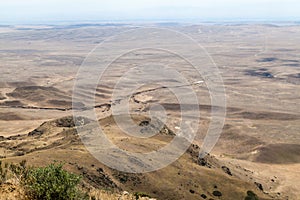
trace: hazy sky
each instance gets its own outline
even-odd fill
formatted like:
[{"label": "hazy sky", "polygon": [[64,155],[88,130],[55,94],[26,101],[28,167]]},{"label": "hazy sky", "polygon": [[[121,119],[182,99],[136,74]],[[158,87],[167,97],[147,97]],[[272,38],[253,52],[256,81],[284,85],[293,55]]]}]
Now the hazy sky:
[{"label": "hazy sky", "polygon": [[196,20],[200,21],[211,20],[300,20],[300,0],[204,0],[179,0],[181,1],[171,0],[101,0],[0,0],[0,23],[35,23],[44,22],[67,21],[97,21],[132,20]]}]

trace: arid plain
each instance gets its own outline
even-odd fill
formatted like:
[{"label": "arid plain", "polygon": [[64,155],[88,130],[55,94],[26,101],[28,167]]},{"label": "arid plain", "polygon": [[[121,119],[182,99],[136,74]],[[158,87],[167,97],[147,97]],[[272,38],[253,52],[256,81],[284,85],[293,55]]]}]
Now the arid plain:
[{"label": "arid plain", "polygon": [[[140,174],[133,174],[116,171],[100,163],[87,151],[78,138],[72,116],[72,96],[75,78],[78,70],[90,51],[106,39],[124,31],[136,29],[141,25],[125,24],[99,24],[24,26],[0,26],[0,153],[2,162],[18,162],[25,159],[31,165],[42,166],[56,160],[65,162],[67,169],[83,176],[87,187],[117,191],[144,192],[157,199],[200,199],[205,197],[209,199],[244,199],[248,190],[254,191],[262,199],[298,199],[300,195],[300,100],[300,26],[296,25],[230,24],[205,24],[199,25],[162,23],[142,25],[146,27],[166,28],[179,31],[189,36],[202,45],[218,67],[223,80],[226,93],[226,118],[221,136],[210,155],[199,162],[198,154],[211,120],[211,104],[209,92],[205,84],[205,78],[198,75],[183,61],[171,55],[149,49],[130,52],[112,64],[103,76],[96,90],[96,113],[105,133],[119,148],[137,152],[148,152],[168,144],[178,128],[180,120],[180,104],[168,88],[160,87],[156,82],[137,89],[129,98],[130,108],[138,125],[148,120],[147,114],[153,103],[162,105],[168,115],[164,128],[155,136],[150,139],[139,139],[126,135],[119,130],[111,115],[111,106],[119,102],[112,102],[112,96],[116,82],[131,65],[132,61],[159,63],[163,63],[177,70],[187,78],[198,97],[201,119],[200,123],[195,125],[200,127],[192,146],[175,162],[169,166],[155,172]],[[90,95],[83,85],[81,95],[87,99]],[[166,79],[164,83],[171,83],[176,86],[176,79]],[[174,46],[180,49],[180,42],[174,40]],[[135,80],[128,80],[126,84],[135,84]],[[203,84],[196,83],[202,80]]]}]

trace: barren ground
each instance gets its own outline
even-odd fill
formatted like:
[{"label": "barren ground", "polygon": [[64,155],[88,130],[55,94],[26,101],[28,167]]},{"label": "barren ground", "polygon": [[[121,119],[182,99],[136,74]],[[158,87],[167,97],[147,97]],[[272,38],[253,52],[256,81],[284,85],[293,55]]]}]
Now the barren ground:
[{"label": "barren ground", "polygon": [[[93,158],[82,145],[73,126],[57,125],[57,120],[72,115],[72,91],[77,71],[87,55],[95,46],[108,37],[135,27],[127,25],[117,26],[50,26],[45,29],[33,27],[23,29],[19,27],[10,27],[0,28],[0,134],[0,155],[5,162],[16,162],[26,158],[30,164],[38,166],[57,160],[64,161],[68,169],[85,175],[85,180],[96,188],[109,188],[132,191],[143,191],[158,199],[199,199],[202,193],[214,199],[213,190],[218,190],[222,192],[220,199],[243,199],[248,190],[253,190],[263,199],[297,199],[300,195],[300,170],[300,111],[300,59],[300,26],[250,25],[180,25],[168,27],[182,32],[192,37],[203,46],[214,60],[220,71],[226,88],[227,112],[225,124],[221,137],[208,158],[211,168],[197,164],[197,146],[193,147],[177,161],[168,167],[155,172],[143,174],[129,174],[118,172],[103,165]],[[205,84],[193,84],[204,79],[186,64],[174,56],[148,49],[126,55],[112,65],[104,75],[96,91],[96,112],[101,124],[105,124],[105,132],[112,141],[121,148],[131,151],[146,152],[167,144],[174,136],[162,133],[149,140],[136,139],[125,135],[115,125],[111,115],[111,104],[116,102],[111,102],[114,86],[133,60],[141,62],[147,61],[167,63],[187,77],[198,97],[201,117],[200,128],[193,143],[201,146],[209,124],[211,105],[208,91]],[[145,115],[153,103],[163,105],[168,115],[165,125],[170,131],[176,132],[180,118],[180,104],[168,88],[162,88],[156,82],[138,89],[130,99],[131,110],[136,116]],[[82,97],[90,97],[85,85],[82,85]],[[228,167],[232,173],[232,177],[224,172],[222,166]],[[176,80],[165,79],[164,83],[171,83],[176,86]],[[126,84],[135,84],[134,80],[128,79]],[[256,182],[262,184],[263,192],[258,188]],[[180,48],[180,43],[174,40],[174,45]],[[36,129],[41,131],[31,133]],[[101,181],[107,176],[107,180]],[[141,121],[146,120],[138,117]]]}]

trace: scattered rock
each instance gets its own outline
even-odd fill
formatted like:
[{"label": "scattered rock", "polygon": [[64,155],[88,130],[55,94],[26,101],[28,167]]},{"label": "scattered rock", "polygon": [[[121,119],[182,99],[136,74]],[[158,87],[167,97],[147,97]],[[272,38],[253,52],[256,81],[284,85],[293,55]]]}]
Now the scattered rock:
[{"label": "scattered rock", "polygon": [[204,194],[199,195],[204,199],[206,199],[208,197]]},{"label": "scattered rock", "polygon": [[196,192],[194,190],[190,189],[190,191],[189,189],[190,193],[194,194]]},{"label": "scattered rock", "polygon": [[157,119],[153,120],[144,120],[138,124],[140,125],[138,126],[143,127],[140,130],[141,133],[144,134],[157,134],[159,133],[163,135],[170,135],[175,136],[175,133],[172,131],[165,125],[159,120]]},{"label": "scattered rock", "polygon": [[222,193],[219,191],[217,189],[215,192],[214,190],[212,194],[215,196],[220,197],[222,196]]},{"label": "scattered rock", "polygon": [[64,117],[57,120],[56,121],[56,125],[59,127],[69,127],[67,128],[74,127],[75,125],[75,124],[72,116],[67,116],[69,117]]},{"label": "scattered rock", "polygon": [[147,194],[143,192],[135,192],[134,195],[136,198],[137,199],[141,199],[148,200],[152,198]]},{"label": "scattered rock", "polygon": [[101,168],[99,168],[98,167],[97,172],[102,173],[105,171]]},{"label": "scattered rock", "polygon": [[113,175],[117,180],[123,184],[128,183],[130,183],[134,185],[135,186],[141,184],[142,182],[141,180],[144,178],[142,174],[133,174],[129,173],[119,172],[116,171]]},{"label": "scattered rock", "polygon": [[229,168],[225,166],[222,166],[222,170],[227,174],[231,176],[232,176],[232,174]]},{"label": "scattered rock", "polygon": [[27,136],[41,136],[43,133],[43,131],[39,129],[35,129],[27,134],[29,135]]},{"label": "scattered rock", "polygon": [[204,158],[199,158],[198,160],[198,164],[202,166],[207,166],[205,167],[211,168],[211,164],[207,162],[208,161]]},{"label": "scattered rock", "polygon": [[147,126],[151,123],[148,121],[144,121],[140,122],[139,126]]},{"label": "scattered rock", "polygon": [[262,191],[263,191],[263,187],[261,183],[255,182],[253,183]]},{"label": "scattered rock", "polygon": [[111,188],[111,189],[115,188],[119,188],[118,187],[109,176],[103,173],[100,174],[99,172],[98,174],[84,173],[85,172],[87,171],[83,170],[80,170],[83,171],[83,176],[83,177],[87,179],[90,184],[95,187]]},{"label": "scattered rock", "polygon": [[76,124],[75,124],[73,116],[66,116],[68,117],[64,117],[59,119],[55,121],[56,126],[60,127],[64,127],[69,128],[75,127],[75,125],[80,125],[80,126],[90,123],[90,120],[87,119],[82,117],[77,117],[76,120]]}]

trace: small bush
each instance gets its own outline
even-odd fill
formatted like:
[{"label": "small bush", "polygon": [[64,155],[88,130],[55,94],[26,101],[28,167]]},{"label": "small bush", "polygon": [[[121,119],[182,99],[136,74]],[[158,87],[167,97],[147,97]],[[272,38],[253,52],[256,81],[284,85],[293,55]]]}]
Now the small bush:
[{"label": "small bush", "polygon": [[245,200],[259,200],[256,194],[252,191],[247,191],[247,197],[246,195]]},{"label": "small bush", "polygon": [[71,200],[88,199],[76,188],[82,178],[74,174],[68,172],[62,169],[63,164],[59,163],[60,164],[54,163],[42,168],[32,168],[27,175],[26,179],[24,181],[25,186],[28,191],[30,198],[41,200],[53,200],[51,199],[60,200]]},{"label": "small bush", "polygon": [[7,164],[4,166],[2,166],[2,162],[0,159],[0,184],[5,182],[5,181],[7,178],[8,169],[7,168]]},{"label": "small bush", "polygon": [[17,182],[21,182],[26,176],[27,178],[28,170],[25,165],[26,165],[26,161],[24,160],[19,163],[20,164],[16,164],[10,163],[12,164],[5,163],[3,167],[2,162],[1,160],[0,163],[0,183],[5,183],[7,180],[12,179],[16,180]]}]

